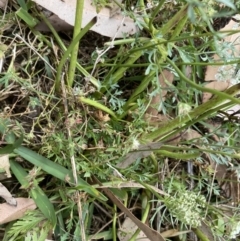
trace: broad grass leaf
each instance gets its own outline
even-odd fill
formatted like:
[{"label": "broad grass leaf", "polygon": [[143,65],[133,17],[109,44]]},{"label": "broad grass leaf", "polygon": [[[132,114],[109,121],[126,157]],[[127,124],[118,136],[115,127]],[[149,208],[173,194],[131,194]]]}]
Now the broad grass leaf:
[{"label": "broad grass leaf", "polygon": [[[22,146],[14,150],[14,152],[19,155],[26,160],[42,169],[46,172],[54,176],[63,181],[71,183],[74,183],[72,172],[72,171],[67,169],[60,165],[51,161],[48,159],[29,149]],[[97,198],[101,199],[103,201],[107,201],[106,197],[90,185],[85,181],[82,178],[78,177],[78,185],[82,187],[82,191],[84,191]]]},{"label": "broad grass leaf", "polygon": [[[54,208],[52,204],[46,195],[39,186],[33,183],[33,187],[31,191],[30,189],[30,194],[33,199],[38,207],[48,220],[50,220],[53,226],[55,226],[57,221],[55,212]],[[27,172],[16,162],[12,160],[10,162],[12,171],[22,186],[28,185],[28,182],[25,177],[27,176]]]}]

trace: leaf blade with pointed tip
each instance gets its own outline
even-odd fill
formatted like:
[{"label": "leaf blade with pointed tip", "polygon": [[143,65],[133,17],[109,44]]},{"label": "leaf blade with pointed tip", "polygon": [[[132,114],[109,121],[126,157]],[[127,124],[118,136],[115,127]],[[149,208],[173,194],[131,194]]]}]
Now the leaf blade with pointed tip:
[{"label": "leaf blade with pointed tip", "polygon": [[[57,221],[56,215],[55,212],[53,205],[50,201],[46,195],[39,186],[33,183],[33,187],[34,186],[30,191],[30,194],[35,203],[41,211],[45,216],[46,218],[50,220],[53,226],[55,226]],[[22,186],[27,185],[28,185],[28,182],[26,178],[25,177],[27,176],[27,172],[22,168],[20,164],[19,164],[13,160],[10,160],[11,169],[14,174]]]},{"label": "leaf blade with pointed tip", "polygon": [[136,159],[140,158],[144,158],[148,156],[155,150],[159,149],[163,144],[164,143],[158,142],[154,143],[152,143],[140,145],[138,149],[138,150],[130,152],[126,155],[122,162],[121,162],[116,166],[119,168],[125,168],[132,164]]},{"label": "leaf blade with pointed tip", "polygon": [[[26,160],[35,165],[39,167],[51,175],[56,177],[61,180],[66,182],[69,178],[69,183],[74,183],[73,174],[72,176],[72,171],[67,169],[60,165],[56,163],[55,163],[48,159],[29,149],[25,147],[22,146],[15,149],[14,152],[19,155]],[[81,178],[79,176],[78,179],[78,185],[82,185],[82,190],[99,199],[106,202],[107,198],[106,197]]]},{"label": "leaf blade with pointed tip", "polygon": [[5,154],[9,154],[13,152],[15,148],[16,149],[17,148],[22,144],[23,140],[23,135],[21,135],[21,137],[16,141],[12,144],[8,144],[8,145],[0,149],[0,155]]}]

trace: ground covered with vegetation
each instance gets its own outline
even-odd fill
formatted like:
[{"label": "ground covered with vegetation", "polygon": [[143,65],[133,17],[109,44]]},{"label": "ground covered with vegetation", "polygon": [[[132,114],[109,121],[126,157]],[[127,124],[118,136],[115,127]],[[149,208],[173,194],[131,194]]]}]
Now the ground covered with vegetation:
[{"label": "ground covered with vegetation", "polygon": [[[227,42],[222,39],[226,36],[238,33],[238,20],[235,16],[240,8],[240,2],[227,0],[212,1],[202,0],[150,1],[124,1],[118,4],[121,12],[133,20],[138,29],[135,34],[121,38],[112,38],[101,35],[89,29],[95,22],[80,30],[79,22],[73,27],[64,31],[56,31],[48,21],[49,12],[33,2],[26,0],[8,1],[1,11],[1,45],[0,109],[1,157],[8,157],[10,162],[10,174],[6,177],[7,165],[0,164],[2,171],[0,181],[10,191],[14,198],[27,197],[34,201],[36,208],[26,212],[24,216],[4,223],[0,220],[1,240],[26,240],[30,241],[48,240],[138,240],[139,235],[147,240],[207,241],[220,240],[238,240],[240,229],[239,202],[239,119],[237,111],[226,111],[239,103],[240,86],[238,68],[240,52],[236,52],[240,41]],[[229,89],[207,88],[206,76],[211,70],[209,66],[233,66]],[[100,11],[104,7],[111,8],[109,1],[95,0],[94,3]],[[230,21],[234,21],[237,27],[228,31],[221,31]],[[210,81],[220,85],[224,82],[221,75]],[[48,33],[35,26],[40,23],[49,26]],[[76,10],[81,13],[83,6],[79,1]],[[6,202],[3,194],[1,203]],[[214,60],[214,54],[220,57]]]}]

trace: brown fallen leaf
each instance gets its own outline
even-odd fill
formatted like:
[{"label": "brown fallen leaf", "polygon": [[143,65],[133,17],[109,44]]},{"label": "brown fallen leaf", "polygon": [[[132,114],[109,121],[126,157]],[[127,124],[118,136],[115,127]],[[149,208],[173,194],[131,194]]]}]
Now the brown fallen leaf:
[{"label": "brown fallen leaf", "polygon": [[[131,35],[137,32],[137,28],[133,20],[129,17],[125,16],[121,13],[115,14],[113,15],[114,8],[108,7],[102,8],[98,13],[95,7],[92,0],[84,0],[84,5],[82,23],[82,28],[86,26],[94,17],[97,17],[97,23],[90,29],[102,35],[114,38],[122,38],[126,35]],[[38,4],[57,15],[63,20],[70,25],[74,26],[75,22],[76,0],[33,0]]]},{"label": "brown fallen leaf", "polygon": [[[128,241],[132,236],[137,229],[137,226],[131,219],[127,217],[124,221],[120,229],[119,229],[117,234],[120,241]],[[192,232],[191,230],[181,231],[176,230],[178,229],[170,229],[161,233],[162,237],[167,238],[179,236],[185,234]],[[140,232],[136,238],[137,241],[149,241],[149,240],[146,236],[141,230]]]},{"label": "brown fallen leaf", "polygon": [[187,141],[185,140],[189,141],[194,139],[198,139],[202,138],[202,135],[197,131],[190,128],[185,132],[184,132],[182,136],[181,135],[181,140]]},{"label": "brown fallen leaf", "polygon": [[[114,195],[110,189],[106,188],[102,190],[104,191],[104,192],[113,203],[123,212],[137,225],[140,230],[142,230],[149,240],[154,241],[165,241],[165,240],[161,235],[161,234],[156,231],[152,229],[148,226],[142,222],[137,218],[136,218],[130,210],[124,206],[124,204]],[[94,176],[94,180],[100,185],[102,185],[100,181],[95,177]]]},{"label": "brown fallen leaf", "polygon": [[[240,200],[240,185],[238,176],[236,172],[232,171],[228,171],[226,174],[226,178],[221,180],[220,184],[221,188],[224,192],[227,197],[230,198],[231,202],[230,204],[229,202],[229,206],[232,205],[238,205],[238,204]],[[225,168],[227,169],[227,165]],[[225,181],[226,180],[228,181]]]},{"label": "brown fallen leaf", "polygon": [[[132,236],[137,229],[137,225],[129,218],[127,217],[124,221],[120,229],[119,229],[117,234],[120,241],[128,241]],[[161,233],[161,236],[165,238],[174,237],[178,236],[192,232],[191,230],[181,231],[176,230],[178,229],[170,229]],[[149,241],[149,240],[146,236],[141,230],[140,232],[136,238],[137,241]]]},{"label": "brown fallen leaf", "polygon": [[0,0],[0,7],[1,9],[5,9],[6,6],[8,2],[8,0]]},{"label": "brown fallen leaf", "polygon": [[25,212],[29,210],[33,210],[36,209],[36,206],[33,200],[32,199],[24,198],[16,198],[18,205],[16,206],[11,206],[5,203],[1,204],[0,205],[0,214],[1,212],[0,219],[0,225],[6,223],[13,221],[20,218],[24,216]]},{"label": "brown fallen leaf", "polygon": [[191,230],[181,231],[179,231],[175,229],[172,229],[165,231],[160,234],[165,238],[171,237],[175,237],[181,235],[186,234],[191,232]]},{"label": "brown fallen leaf", "polygon": [[138,150],[130,152],[126,155],[123,161],[117,164],[117,167],[120,168],[125,168],[132,164],[132,163],[136,161],[137,158],[144,158],[150,155],[153,151],[154,150],[158,149],[164,144],[160,142],[156,142],[156,143],[143,144],[138,147]]},{"label": "brown fallen leaf", "polygon": [[[206,87],[221,91],[222,91],[228,88],[234,84],[235,84],[235,80],[234,79],[236,75],[236,70],[237,66],[232,64],[228,65],[216,66],[208,65],[206,69],[205,76],[205,81],[211,81],[211,83],[207,84]],[[240,35],[239,33],[235,33],[237,34],[227,35],[223,37],[222,42],[231,43],[232,48],[228,50],[225,50],[226,54],[237,57],[240,57],[240,46],[238,42]],[[240,28],[235,21],[231,20],[225,27],[220,30],[223,31],[239,30]],[[203,103],[204,103],[209,100],[212,96],[212,94],[210,93],[205,92],[204,94],[203,92]],[[213,60],[216,62],[220,61],[223,62],[222,58],[216,54],[213,55]],[[233,17],[237,19],[240,17],[240,16],[238,15],[237,15]]]},{"label": "brown fallen leaf", "polygon": [[[224,112],[231,116],[232,115],[234,115],[234,118],[240,118],[240,105],[234,105],[234,106],[229,109],[228,109],[225,111]],[[222,114],[217,115],[220,116],[220,117],[224,115]]]},{"label": "brown fallen leaf", "polygon": [[[224,81],[226,82],[221,81],[221,82],[216,80],[211,82],[210,82],[205,85],[204,87],[210,88],[213,89],[220,91],[223,91],[230,87],[231,85],[230,81]],[[202,102],[204,103],[208,101],[213,95],[213,94],[208,92],[204,92],[202,98]]]},{"label": "brown fallen leaf", "polygon": [[217,163],[213,160],[212,160],[210,155],[207,155],[211,166],[215,173],[214,175],[219,185],[224,192],[226,196],[226,197],[230,198],[231,202],[229,205],[234,205],[240,202],[240,185],[238,176],[236,172],[234,171],[229,170],[229,166],[228,165],[220,164]]},{"label": "brown fallen leaf", "polygon": [[[130,239],[135,232],[138,228],[137,226],[130,218],[126,217],[122,224],[121,228],[118,229],[117,235],[120,241],[126,241],[130,240]],[[146,236],[141,230],[135,239],[137,241],[149,241],[149,240]]]},{"label": "brown fallen leaf", "polygon": [[[221,91],[222,91],[230,87],[234,84],[236,83],[236,79],[237,79],[236,75],[237,65],[229,64],[228,65],[216,66],[208,65],[206,69],[205,77],[205,81],[212,81],[212,82],[206,85],[206,87]],[[225,50],[226,51],[225,55],[230,55],[235,57],[240,57],[240,45],[238,44],[240,35],[240,33],[239,32],[234,34],[223,37],[222,42],[230,43],[231,45],[231,49]],[[223,31],[240,30],[239,23],[238,25],[235,21],[231,20],[225,27],[220,30]],[[209,100],[212,96],[212,94],[210,93],[205,92],[204,94],[203,92],[203,103],[204,103]],[[212,57],[215,62],[219,61],[223,61],[220,56],[216,54]],[[235,107],[233,107],[228,110],[227,109],[227,113],[233,112],[235,109],[240,110],[239,106]],[[234,18],[239,19],[240,15],[235,15]]]},{"label": "brown fallen leaf", "polygon": [[172,84],[174,77],[173,73],[166,69],[165,68],[159,76],[159,83],[161,87],[161,90],[159,94],[155,95],[152,99],[150,104],[147,110],[146,109],[146,114],[147,114],[149,119],[149,115],[150,116],[153,118],[157,116],[160,110],[158,107],[162,101],[163,102],[165,99],[165,97],[168,91],[167,88]]},{"label": "brown fallen leaf", "polygon": [[118,189],[125,188],[141,188],[145,189],[147,187],[152,190],[161,195],[168,196],[168,194],[154,186],[147,184],[146,183],[146,187],[136,182],[132,181],[119,181],[116,183],[112,182],[108,183],[102,183],[102,185],[100,186],[98,185],[93,187],[99,188],[97,189],[106,188],[120,188]]},{"label": "brown fallen leaf", "polygon": [[[221,81],[223,82],[231,80],[234,77],[237,66],[235,65],[214,66],[209,65],[208,65],[206,70],[205,77],[205,81],[209,81],[218,80],[218,76],[222,75],[221,76]],[[234,34],[227,36],[223,38],[223,41],[226,42],[232,43],[232,47],[234,47],[234,52],[232,53],[229,49],[228,52],[230,54],[234,54],[235,57],[240,56],[240,44],[239,46],[238,41],[240,34],[239,32]],[[235,21],[231,20],[225,27],[220,30],[222,31],[226,31],[239,30],[240,28],[238,24]],[[222,62],[221,58],[216,54],[212,58],[216,61],[220,61]],[[240,15],[237,15],[233,17],[237,19],[238,19]],[[220,74],[223,72],[223,75]]]},{"label": "brown fallen leaf", "polygon": [[[123,161],[117,164],[117,168],[123,169],[129,166],[136,161],[136,159],[140,158],[144,158],[150,156],[153,151],[156,150],[160,149],[163,144],[162,142],[151,142],[153,143],[144,144],[140,145],[137,150],[132,151],[127,154],[123,160]],[[186,140],[198,139],[202,137],[198,132],[192,129],[189,129],[181,135],[178,134],[170,140],[166,142],[172,144],[177,144],[181,141]]]},{"label": "brown fallen leaf", "polygon": [[13,198],[11,194],[5,186],[1,183],[0,184],[0,195],[8,204],[13,206],[17,206],[17,202],[15,198]]}]

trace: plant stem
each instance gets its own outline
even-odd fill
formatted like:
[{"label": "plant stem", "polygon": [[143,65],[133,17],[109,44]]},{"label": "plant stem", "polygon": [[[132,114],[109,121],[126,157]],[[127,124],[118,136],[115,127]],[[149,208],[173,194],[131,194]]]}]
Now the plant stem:
[{"label": "plant stem", "polygon": [[117,207],[114,203],[114,211],[113,218],[112,227],[113,237],[113,241],[117,241],[117,226],[116,228],[117,222]]},{"label": "plant stem", "polygon": [[[84,1],[82,0],[78,0],[77,3],[76,8],[75,19],[75,23],[73,37],[73,41],[81,31],[82,23],[83,9],[84,5]],[[78,52],[79,46],[79,42],[78,42],[73,49],[72,54],[71,52],[71,57],[69,69],[68,76],[68,86],[71,87],[72,87],[74,79],[76,66]]]},{"label": "plant stem", "polygon": [[186,77],[181,71],[175,64],[173,61],[168,58],[167,57],[167,62],[172,65],[175,70],[182,79],[188,83],[192,87],[204,92],[208,92],[216,95],[217,96],[221,97],[223,99],[228,99],[232,101],[237,104],[240,104],[240,100],[239,100],[236,98],[235,98],[229,94],[227,94],[224,92],[217,91],[217,90],[204,87],[201,86],[195,83]]},{"label": "plant stem", "polygon": [[[240,92],[240,84],[238,84],[231,87],[224,92],[214,91],[214,93],[218,93],[220,95],[217,95],[211,99],[207,102],[199,106],[185,115],[176,117],[176,118],[169,122],[158,126],[160,127],[155,131],[151,133],[144,135],[143,135],[142,139],[145,143],[146,140],[153,141],[158,141],[159,138],[170,134],[176,129],[180,130],[185,128],[188,127],[188,122],[192,121],[192,124],[197,122],[202,119],[201,116],[208,112],[208,114],[212,114],[219,110],[220,109],[227,106],[227,105],[230,106],[235,102],[239,100],[233,97],[235,95]],[[207,88],[201,87],[194,83],[193,84],[198,86],[198,87],[212,91],[214,90],[212,90]],[[228,100],[225,100],[227,96]],[[233,102],[232,99],[236,100]]]},{"label": "plant stem", "polygon": [[201,241],[210,241],[207,237],[201,230],[197,228],[193,228],[193,230],[194,232]]},{"label": "plant stem", "polygon": [[[41,15],[41,16],[46,24],[49,28],[53,34],[62,51],[66,51],[67,49],[66,47],[57,33],[51,24],[46,18],[45,16]],[[100,88],[100,84],[94,77],[90,76],[90,74],[78,63],[76,63],[76,65],[79,71],[87,78],[88,78],[91,83],[98,89]],[[89,24],[92,23],[93,20],[83,28],[81,32],[84,33],[81,35],[84,35],[85,32],[84,29],[88,29]],[[49,44],[50,47],[53,47],[51,46],[53,45]],[[60,84],[60,80],[58,84],[59,86]],[[79,36],[81,36],[80,34]]]},{"label": "plant stem", "polygon": [[[129,58],[128,58],[124,64],[124,65],[129,66],[129,67],[119,67],[111,77],[105,80],[102,84],[105,88],[103,88],[101,92],[103,93],[106,92],[106,88],[107,89],[113,84],[117,83],[124,75],[124,74],[127,70],[127,69],[143,55],[143,51],[141,50],[129,55]],[[151,42],[146,42],[148,43],[144,43],[144,46],[143,44],[145,51],[151,44]]]},{"label": "plant stem", "polygon": [[[63,57],[62,57],[58,66],[57,71],[55,83],[55,88],[58,93],[60,87],[61,75],[63,67],[68,58],[70,53],[74,50],[74,48],[79,42],[79,41],[90,28],[94,25],[96,21],[94,20],[92,20],[84,27],[82,31],[78,33],[78,34],[73,40],[66,51],[64,53]],[[68,85],[69,87],[69,82]]]}]

